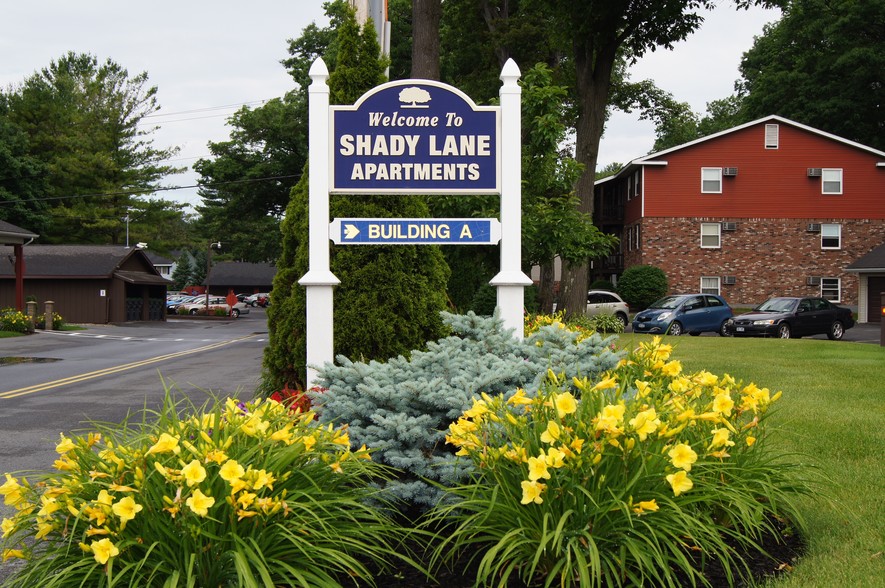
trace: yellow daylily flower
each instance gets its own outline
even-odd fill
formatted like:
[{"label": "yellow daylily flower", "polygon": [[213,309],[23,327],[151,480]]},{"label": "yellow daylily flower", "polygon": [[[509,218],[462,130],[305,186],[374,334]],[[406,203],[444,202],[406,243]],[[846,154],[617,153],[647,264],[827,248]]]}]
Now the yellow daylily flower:
[{"label": "yellow daylily flower", "polygon": [[566,457],[566,453],[552,446],[547,452],[545,458],[546,463],[549,467],[556,468],[561,468],[564,464],[564,458]]},{"label": "yellow daylily flower", "polygon": [[665,364],[661,367],[661,372],[665,375],[671,377],[675,377],[679,375],[682,371],[682,367],[681,362],[675,360],[669,362]]},{"label": "yellow daylily flower", "polygon": [[180,451],[178,439],[167,433],[161,433],[156,443],[147,450],[146,455],[149,455],[157,453],[165,453],[172,452],[177,453]]},{"label": "yellow daylily flower", "polygon": [[654,512],[659,510],[659,506],[657,504],[655,499],[648,501],[641,501],[634,505],[633,510],[636,514],[641,515],[647,512]]},{"label": "yellow daylily flower", "polygon": [[226,481],[230,482],[233,480],[241,478],[245,473],[244,468],[235,460],[229,458],[220,469],[219,473],[220,477]]},{"label": "yellow daylily flower", "polygon": [[6,481],[0,487],[0,495],[4,495],[4,504],[10,506],[14,506],[20,503],[24,500],[24,487],[14,478],[10,474],[5,473]]},{"label": "yellow daylily flower", "polygon": [[641,399],[645,397],[649,394],[651,390],[651,386],[648,382],[637,379],[634,383],[637,389],[637,398]]},{"label": "yellow daylily flower", "polygon": [[102,489],[99,493],[98,497],[95,499],[98,503],[103,505],[110,506],[113,504],[114,499],[112,495],[108,493],[106,489]]},{"label": "yellow daylily flower", "polygon": [[10,559],[15,558],[22,559],[26,559],[24,552],[20,549],[4,549],[0,554],[0,558],[2,558],[2,561],[5,562]]},{"label": "yellow daylily flower", "polygon": [[562,394],[555,394],[553,399],[555,408],[556,408],[559,418],[562,418],[577,411],[577,402],[574,396],[569,391]]},{"label": "yellow daylily flower", "polygon": [[671,462],[674,467],[682,469],[687,472],[691,470],[692,465],[697,461],[697,453],[688,445],[683,443],[679,443],[668,452],[668,456],[671,458]]},{"label": "yellow daylily flower", "polygon": [[681,494],[690,490],[693,486],[693,482],[688,477],[685,471],[681,470],[678,473],[672,474],[666,476],[666,480],[670,484],[675,496],[679,496]]},{"label": "yellow daylily flower", "polygon": [[551,444],[558,440],[561,434],[560,426],[554,421],[549,421],[546,430],[541,434],[540,439],[543,443]]},{"label": "yellow daylily flower", "polygon": [[545,484],[534,481],[521,481],[522,495],[521,504],[528,504],[532,503],[539,504],[543,503],[543,498],[541,498],[541,494],[546,488]]},{"label": "yellow daylily flower", "polygon": [[76,445],[74,443],[71,439],[66,437],[63,433],[60,433],[60,440],[55,449],[58,454],[63,455],[71,450],[75,449]]},{"label": "yellow daylily flower", "polygon": [[203,481],[208,474],[199,461],[195,459],[188,463],[181,471],[188,486],[191,487]]},{"label": "yellow daylily flower", "polygon": [[473,419],[480,417],[488,412],[488,408],[485,400],[474,398],[472,400],[473,404],[471,408],[464,412],[464,416],[468,418]]},{"label": "yellow daylily flower", "polygon": [[533,403],[533,399],[526,396],[525,392],[522,388],[518,388],[515,392],[507,401],[507,403],[513,405],[518,406],[529,405]]},{"label": "yellow daylily flower", "polygon": [[198,516],[204,517],[208,515],[208,509],[215,504],[215,499],[202,493],[198,488],[184,503]]},{"label": "yellow daylily flower", "polygon": [[725,428],[713,429],[713,439],[708,448],[709,449],[713,449],[721,447],[733,446],[734,442],[729,439],[730,433],[729,429]]},{"label": "yellow daylily flower", "polygon": [[103,565],[107,563],[109,559],[118,555],[120,550],[113,544],[109,538],[105,538],[98,541],[93,541],[90,545],[92,551],[95,559],[98,563]]},{"label": "yellow daylily flower", "polygon": [[528,462],[529,472],[528,477],[530,481],[535,481],[541,478],[549,479],[552,475],[548,472],[545,456],[539,457],[529,457]]},{"label": "yellow daylily flower", "polygon": [[630,426],[634,429],[639,436],[640,441],[646,441],[647,435],[654,432],[660,424],[660,420],[658,419],[654,408],[650,408],[640,412],[634,418],[629,421]]},{"label": "yellow daylily flower", "polygon": [[120,519],[124,523],[133,519],[134,519],[137,513],[143,510],[143,506],[136,503],[134,499],[130,496],[126,496],[112,506],[112,510]]},{"label": "yellow daylily flower", "polygon": [[2,532],[2,536],[5,537],[10,534],[15,527],[15,524],[13,520],[8,518],[4,518],[0,524],[0,532]]},{"label": "yellow daylily flower", "polygon": [[622,404],[614,405],[611,404],[604,407],[597,418],[596,430],[601,430],[610,433],[617,434],[621,432],[620,426],[622,423],[626,407]]},{"label": "yellow daylily flower", "polygon": [[726,416],[730,416],[734,405],[734,402],[727,391],[724,390],[715,396],[713,403],[713,411],[722,414]]}]

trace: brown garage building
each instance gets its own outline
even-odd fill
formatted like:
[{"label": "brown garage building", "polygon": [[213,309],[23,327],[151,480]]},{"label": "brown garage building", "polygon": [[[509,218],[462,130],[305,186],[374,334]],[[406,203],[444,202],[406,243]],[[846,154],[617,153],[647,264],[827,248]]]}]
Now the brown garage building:
[{"label": "brown garage building", "polygon": [[[24,247],[24,294],[37,300],[39,313],[43,313],[43,304],[50,299],[55,303],[54,308],[67,322],[100,324],[133,321],[165,321],[165,298],[169,281],[161,276],[141,249],[112,245],[29,245]],[[0,247],[0,308],[15,307],[15,275],[13,247]]]}]

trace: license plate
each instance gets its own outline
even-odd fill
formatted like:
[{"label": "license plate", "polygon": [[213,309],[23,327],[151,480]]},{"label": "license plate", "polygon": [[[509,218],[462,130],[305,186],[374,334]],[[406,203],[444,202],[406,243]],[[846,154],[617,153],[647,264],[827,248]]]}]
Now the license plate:
[{"label": "license plate", "polygon": [[738,332],[742,332],[746,329],[743,327],[736,327],[736,331]]}]

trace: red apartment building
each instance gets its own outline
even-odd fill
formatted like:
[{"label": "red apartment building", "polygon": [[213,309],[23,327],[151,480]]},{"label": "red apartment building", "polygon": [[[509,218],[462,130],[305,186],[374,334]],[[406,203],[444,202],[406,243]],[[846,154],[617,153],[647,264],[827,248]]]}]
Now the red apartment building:
[{"label": "red apartment building", "polygon": [[873,266],[864,271],[856,263],[885,242],[885,153],[777,116],[770,116],[692,142],[633,160],[615,175],[596,181],[594,223],[604,231],[621,237],[620,254],[592,262],[592,278],[614,278],[626,267],[639,264],[657,265],[667,273],[671,292],[706,292],[720,294],[734,306],[754,305],[773,295],[823,297],[857,309],[859,322],[880,321],[879,292],[885,291],[885,268]]}]

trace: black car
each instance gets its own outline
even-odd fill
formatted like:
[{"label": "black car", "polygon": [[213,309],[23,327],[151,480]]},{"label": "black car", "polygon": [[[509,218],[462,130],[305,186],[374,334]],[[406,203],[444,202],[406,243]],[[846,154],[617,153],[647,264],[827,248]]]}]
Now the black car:
[{"label": "black car", "polygon": [[760,336],[786,338],[796,338],[809,335],[826,334],[830,340],[842,340],[845,330],[854,326],[854,320],[850,309],[832,303],[822,298],[776,297],[766,301],[750,312],[742,314],[728,321],[726,327],[729,333],[735,336]]}]

